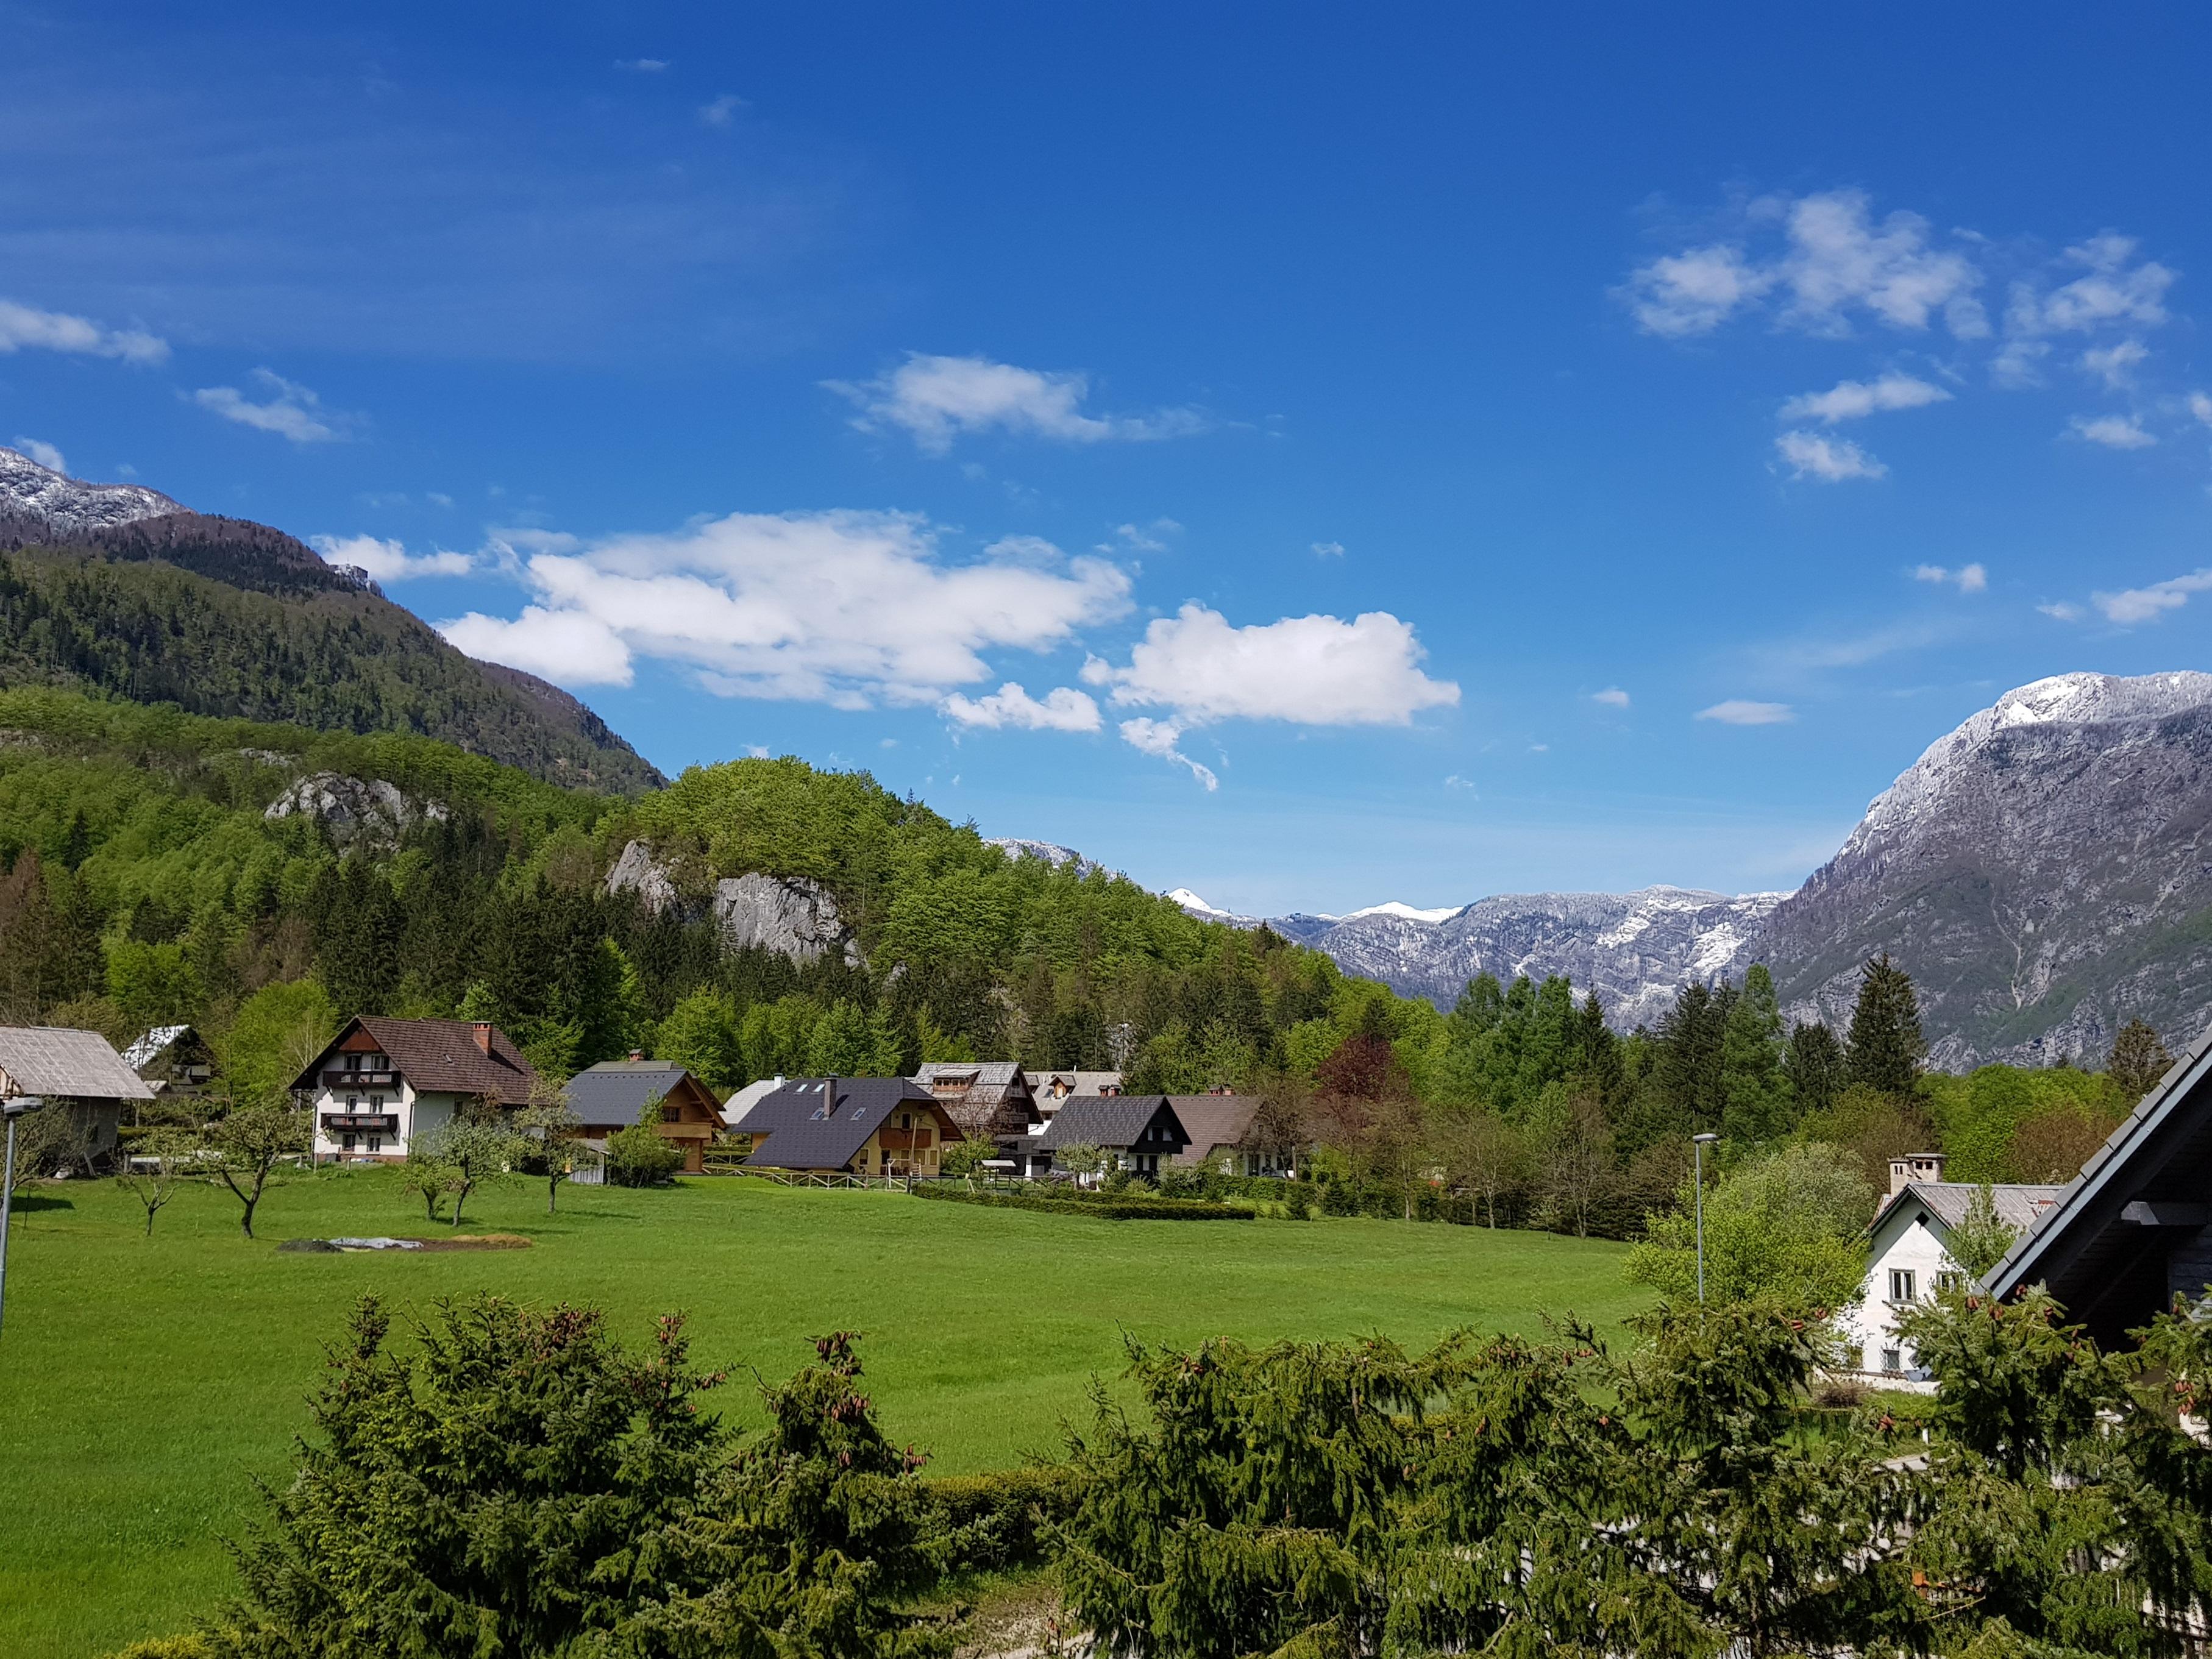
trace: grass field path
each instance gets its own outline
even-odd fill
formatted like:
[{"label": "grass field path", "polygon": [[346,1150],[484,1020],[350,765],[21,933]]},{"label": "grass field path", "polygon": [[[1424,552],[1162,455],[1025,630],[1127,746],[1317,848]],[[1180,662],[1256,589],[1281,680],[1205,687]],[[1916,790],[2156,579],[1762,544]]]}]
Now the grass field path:
[{"label": "grass field path", "polygon": [[[987,1469],[1055,1449],[1062,1418],[1081,1414],[1089,1379],[1120,1373],[1123,1334],[1184,1345],[1218,1334],[1250,1340],[1381,1334],[1424,1343],[1457,1326],[1535,1333],[1547,1310],[1615,1322],[1644,1300],[1620,1280],[1620,1246],[1538,1234],[1361,1220],[1235,1224],[1120,1223],[917,1201],[902,1194],[786,1190],[745,1180],[692,1181],[669,1191],[564,1187],[559,1215],[546,1217],[543,1183],[514,1182],[471,1200],[468,1230],[519,1232],[530,1249],[453,1253],[279,1254],[282,1237],[437,1231],[386,1171],[301,1178],[270,1194],[256,1242],[243,1241],[227,1194],[193,1188],[161,1212],[149,1240],[136,1201],[108,1183],[58,1184],[16,1220],[0,1352],[0,1652],[15,1659],[89,1659],[141,1637],[183,1628],[229,1586],[221,1539],[252,1525],[254,1477],[281,1478],[329,1342],[358,1295],[376,1291],[397,1310],[485,1289],[532,1302],[599,1304],[624,1339],[642,1341],[656,1313],[686,1311],[698,1358],[783,1377],[811,1357],[811,1334],[857,1329],[879,1421],[894,1438],[930,1449],[933,1473]],[[725,1409],[751,1418],[750,1381],[732,1382]]]}]

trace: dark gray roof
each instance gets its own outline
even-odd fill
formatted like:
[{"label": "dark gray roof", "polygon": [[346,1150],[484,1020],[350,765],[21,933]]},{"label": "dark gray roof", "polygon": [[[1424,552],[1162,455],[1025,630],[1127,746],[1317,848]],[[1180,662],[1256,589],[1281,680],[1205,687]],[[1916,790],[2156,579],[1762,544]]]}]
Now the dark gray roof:
[{"label": "dark gray roof", "polygon": [[1133,1146],[1156,1115],[1164,1109],[1176,1124],[1176,1138],[1187,1143],[1188,1137],[1165,1095],[1137,1095],[1106,1097],[1071,1097],[1065,1101],[1036,1142],[1041,1151],[1055,1152],[1073,1145],[1087,1144],[1106,1148],[1124,1149]]},{"label": "dark gray roof", "polygon": [[932,1093],[908,1079],[898,1078],[842,1078],[835,1079],[835,1107],[824,1113],[830,1090],[824,1079],[795,1079],[755,1103],[744,1120],[744,1131],[765,1139],[745,1161],[748,1166],[801,1170],[839,1170],[849,1164],[872,1135],[902,1102],[937,1106]]},{"label": "dark gray roof", "polygon": [[667,1096],[689,1073],[677,1062],[656,1061],[605,1061],[572,1077],[563,1091],[571,1109],[586,1125],[629,1127],[637,1124],[645,1104]]}]

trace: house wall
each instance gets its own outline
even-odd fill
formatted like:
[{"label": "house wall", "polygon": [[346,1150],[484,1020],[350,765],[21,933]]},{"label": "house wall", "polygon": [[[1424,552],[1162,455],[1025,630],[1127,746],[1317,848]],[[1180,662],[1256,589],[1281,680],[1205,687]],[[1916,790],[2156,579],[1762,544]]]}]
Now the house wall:
[{"label": "house wall", "polygon": [[[412,1139],[453,1121],[459,1097],[448,1092],[417,1092],[401,1078],[394,1085],[325,1084],[313,1098],[314,1153],[317,1158],[350,1158],[386,1162],[404,1161]],[[393,1124],[390,1128],[347,1127],[332,1118],[374,1118],[380,1115]],[[374,1106],[380,1095],[385,1103],[380,1115]],[[360,1103],[349,1109],[349,1099]]]},{"label": "house wall", "polygon": [[1860,1349],[1860,1370],[1884,1374],[1912,1370],[1917,1364],[1910,1345],[1896,1334],[1895,1319],[1905,1304],[1891,1300],[1891,1273],[1902,1272],[1912,1274],[1912,1303],[1932,1302],[1942,1274],[1960,1272],[1945,1249],[1946,1231],[1931,1218],[1927,1223],[1914,1218],[1894,1233],[1888,1243],[1870,1255],[1861,1299],[1842,1322],[1847,1343]]}]

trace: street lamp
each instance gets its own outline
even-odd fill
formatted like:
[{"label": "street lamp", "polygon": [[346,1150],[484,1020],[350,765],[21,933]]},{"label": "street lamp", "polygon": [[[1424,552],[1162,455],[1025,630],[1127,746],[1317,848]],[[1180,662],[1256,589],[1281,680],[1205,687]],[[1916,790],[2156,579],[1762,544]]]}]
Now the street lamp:
[{"label": "street lamp", "polygon": [[1715,1133],[1707,1132],[1693,1134],[1694,1196],[1698,1300],[1702,1307],[1706,1300],[1703,1224],[1702,1154],[1705,1146],[1716,1143],[1720,1137]]},{"label": "street lamp", "polygon": [[0,1316],[4,1316],[4,1285],[7,1245],[15,1161],[18,1119],[28,1113],[44,1109],[47,1102],[40,1097],[18,1096],[0,1100],[0,1116],[5,1116],[4,1176],[0,1178]]}]

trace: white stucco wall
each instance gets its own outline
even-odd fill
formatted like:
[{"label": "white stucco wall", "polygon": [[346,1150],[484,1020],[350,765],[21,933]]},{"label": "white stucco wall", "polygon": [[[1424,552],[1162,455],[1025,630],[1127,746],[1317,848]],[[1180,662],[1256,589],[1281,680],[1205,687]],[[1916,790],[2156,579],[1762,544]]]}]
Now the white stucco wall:
[{"label": "white stucco wall", "polygon": [[1933,1300],[1939,1274],[1959,1271],[1947,1253],[1940,1221],[1922,1222],[1916,1209],[1911,1218],[1899,1228],[1893,1223],[1881,1231],[1888,1238],[1871,1253],[1861,1300],[1844,1321],[1848,1341],[1862,1349],[1861,1369],[1875,1374],[1892,1369],[1884,1364],[1887,1351],[1897,1350],[1899,1370],[1913,1370],[1916,1359],[1909,1345],[1895,1334],[1894,1321],[1898,1308],[1890,1297],[1890,1274],[1895,1269],[1913,1273],[1913,1300],[1923,1303]]}]

